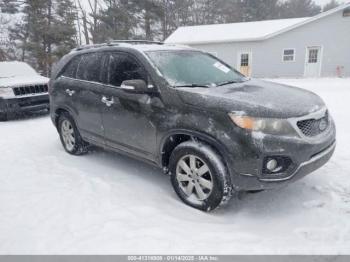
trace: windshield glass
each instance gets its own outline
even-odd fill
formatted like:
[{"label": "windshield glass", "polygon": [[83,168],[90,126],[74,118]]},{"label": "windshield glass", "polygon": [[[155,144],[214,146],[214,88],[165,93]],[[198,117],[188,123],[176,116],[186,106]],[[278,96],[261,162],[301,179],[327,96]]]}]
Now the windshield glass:
[{"label": "windshield glass", "polygon": [[34,69],[27,64],[22,62],[0,62],[0,78],[5,78],[19,76],[36,76],[37,74]]},{"label": "windshield glass", "polygon": [[214,86],[223,85],[229,83],[241,82],[245,81],[245,77],[228,66],[224,64],[215,58],[205,53],[197,51],[154,51],[146,53],[171,86]]}]

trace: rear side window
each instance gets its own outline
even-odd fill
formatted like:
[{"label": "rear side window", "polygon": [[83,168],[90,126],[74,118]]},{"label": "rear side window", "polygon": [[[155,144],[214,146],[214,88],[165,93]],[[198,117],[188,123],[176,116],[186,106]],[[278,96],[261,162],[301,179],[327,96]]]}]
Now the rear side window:
[{"label": "rear side window", "polygon": [[109,57],[108,83],[109,84],[115,86],[121,86],[121,83],[126,80],[130,80],[141,79],[147,81],[147,75],[143,67],[132,57],[126,54],[116,53],[112,53]]},{"label": "rear side window", "polygon": [[62,74],[61,75],[66,77],[75,78],[77,69],[80,61],[81,60],[81,56],[76,56],[71,60],[65,68]]},{"label": "rear side window", "polygon": [[96,82],[102,82],[101,79],[102,56],[100,53],[90,53],[92,54],[87,54],[83,55],[78,67],[76,77],[77,79]]}]

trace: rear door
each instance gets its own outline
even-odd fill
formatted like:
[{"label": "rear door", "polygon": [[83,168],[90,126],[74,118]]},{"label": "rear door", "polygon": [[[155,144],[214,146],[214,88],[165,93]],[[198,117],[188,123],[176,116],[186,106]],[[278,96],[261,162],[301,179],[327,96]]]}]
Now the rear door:
[{"label": "rear door", "polygon": [[77,69],[75,83],[74,81],[75,91],[72,95],[77,113],[76,121],[81,134],[84,138],[99,144],[104,144],[104,132],[102,122],[101,109],[104,105],[101,101],[103,83],[103,75],[105,71],[102,69],[105,61],[103,53],[99,52],[83,54],[81,60]]},{"label": "rear door", "polygon": [[[79,65],[82,56],[76,56],[70,61],[58,78],[52,81],[53,86],[50,90],[51,99],[58,108],[63,108],[70,111],[75,119],[77,115],[76,102],[75,100],[76,96],[72,96],[77,92],[76,78],[75,80],[76,75],[76,71]],[[56,108],[52,108],[52,110],[56,110]]]}]

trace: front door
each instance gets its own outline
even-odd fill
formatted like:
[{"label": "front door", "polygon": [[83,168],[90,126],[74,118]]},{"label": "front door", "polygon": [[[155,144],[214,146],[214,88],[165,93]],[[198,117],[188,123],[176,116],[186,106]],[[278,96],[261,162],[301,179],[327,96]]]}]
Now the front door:
[{"label": "front door", "polygon": [[243,75],[247,76],[251,76],[251,53],[247,52],[241,52],[243,53],[239,53],[238,62],[238,69]]},{"label": "front door", "polygon": [[139,79],[147,81],[147,75],[142,65],[131,56],[125,53],[114,52],[109,54],[109,67],[106,86],[104,91],[106,103],[102,113],[103,124],[105,131],[106,144],[113,148],[118,149],[153,160],[156,149],[156,128],[152,121],[152,114],[153,110],[150,96],[146,94],[138,94],[129,92],[121,88],[121,83],[126,80]]},{"label": "front door", "polygon": [[308,47],[307,50],[305,65],[305,76],[308,77],[318,77],[320,76],[321,66],[321,51],[322,51],[321,47]]}]

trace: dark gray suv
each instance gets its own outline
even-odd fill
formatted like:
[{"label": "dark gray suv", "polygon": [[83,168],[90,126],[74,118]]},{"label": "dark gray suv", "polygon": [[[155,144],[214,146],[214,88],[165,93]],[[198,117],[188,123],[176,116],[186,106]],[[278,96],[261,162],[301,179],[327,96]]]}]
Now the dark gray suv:
[{"label": "dark gray suv", "polygon": [[228,65],[211,55],[188,47],[139,41],[129,42],[115,41],[110,43],[77,48],[63,58],[54,71],[49,86],[52,120],[58,131],[65,150],[74,156],[86,153],[90,144],[130,155],[158,166],[171,176],[171,182],[177,194],[186,204],[208,212],[227,202],[235,191],[258,191],[283,186],[304,176],[324,165],[331,157],[335,148],[335,125],[323,101],[316,95],[308,91],[274,83],[246,78]]}]

